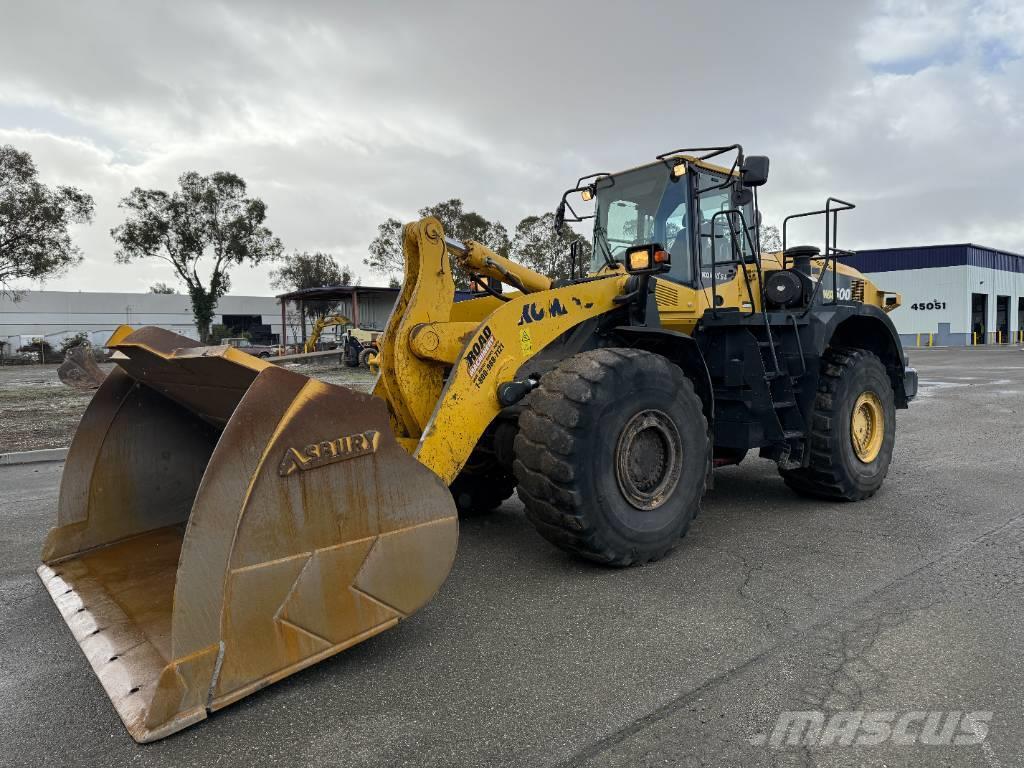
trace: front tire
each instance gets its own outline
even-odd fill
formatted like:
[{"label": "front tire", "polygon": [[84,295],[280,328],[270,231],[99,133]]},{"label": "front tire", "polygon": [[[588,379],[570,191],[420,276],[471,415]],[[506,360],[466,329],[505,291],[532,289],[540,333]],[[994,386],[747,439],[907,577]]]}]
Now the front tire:
[{"label": "front tire", "polygon": [[867,350],[838,348],[827,351],[823,359],[818,391],[811,417],[809,466],[795,470],[779,470],[788,486],[802,495],[833,500],[858,501],[874,495],[883,483],[891,462],[895,439],[895,406],[893,389],[887,371],[879,358]]},{"label": "front tire", "polygon": [[696,514],[709,477],[711,456],[708,427],[700,399],[682,370],[661,356],[643,350],[611,348],[583,352],[566,360],[544,376],[538,388],[527,397],[515,441],[514,471],[527,516],[542,536],[566,551],[612,566],[626,566],[656,560],[665,555],[685,533]]}]

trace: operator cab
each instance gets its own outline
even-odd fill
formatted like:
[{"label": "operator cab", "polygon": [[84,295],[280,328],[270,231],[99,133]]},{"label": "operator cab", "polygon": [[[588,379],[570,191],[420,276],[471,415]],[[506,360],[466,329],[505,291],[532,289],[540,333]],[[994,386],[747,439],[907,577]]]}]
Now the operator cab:
[{"label": "operator cab", "polygon": [[[739,146],[717,148],[699,157],[682,153],[696,150],[680,150],[660,156],[657,162],[615,174],[599,174],[581,179],[576,186],[585,201],[597,200],[592,215],[578,216],[564,197],[556,214],[556,228],[564,222],[594,218],[593,243],[590,273],[619,269],[629,248],[655,242],[671,254],[671,269],[658,277],[691,286],[710,286],[713,281],[720,284],[735,278],[738,264],[756,259],[757,217],[756,202],[748,187],[762,184],[767,177],[767,158],[750,157],[745,165]],[[735,152],[735,159],[730,169],[713,164],[707,159]]]}]

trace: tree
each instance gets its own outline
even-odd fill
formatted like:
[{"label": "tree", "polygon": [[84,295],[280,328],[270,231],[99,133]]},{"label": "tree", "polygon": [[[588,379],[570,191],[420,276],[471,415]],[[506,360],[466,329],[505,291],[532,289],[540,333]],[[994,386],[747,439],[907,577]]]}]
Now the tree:
[{"label": "tree", "polygon": [[49,187],[38,181],[36,168],[29,153],[20,151],[9,145],[2,145],[0,149],[0,295],[16,295],[11,283],[18,279],[39,280],[61,274],[82,260],[80,249],[72,243],[68,228],[70,224],[92,222],[94,202],[91,196],[72,186]]},{"label": "tree", "polygon": [[483,244],[500,255],[507,257],[510,245],[508,233],[504,225],[498,222],[491,222],[476,212],[465,211],[463,201],[454,198],[419,210],[419,217],[433,216],[439,219],[447,236],[462,241],[472,240]]},{"label": "tree", "polygon": [[[190,297],[194,318],[201,340],[207,341],[218,301],[230,288],[229,268],[243,264],[256,265],[264,261],[278,258],[282,250],[281,242],[265,225],[267,206],[261,199],[246,197],[246,184],[242,178],[230,172],[215,172],[207,177],[191,170],[179,178],[179,189],[169,193],[161,190],[147,190],[137,187],[119,204],[130,212],[125,222],[110,231],[119,248],[116,254],[117,262],[126,264],[140,258],[159,258],[171,264],[177,276],[186,286]],[[207,283],[199,276],[199,264],[207,259],[212,261]]]},{"label": "tree", "polygon": [[[319,252],[296,252],[286,257],[284,265],[271,273],[272,285],[279,290],[292,291],[325,286],[352,285],[353,276],[351,270],[346,266],[341,268],[330,254]],[[304,302],[305,315],[311,319],[323,317],[335,310],[338,302],[321,301]]]},{"label": "tree", "polygon": [[66,337],[61,341],[60,348],[60,355],[65,356],[70,349],[79,346],[92,346],[87,332],[82,331],[70,336]]},{"label": "tree", "polygon": [[782,249],[782,244],[780,232],[778,227],[773,225],[760,226],[760,250],[763,254],[780,252]]},{"label": "tree", "polygon": [[395,218],[389,218],[378,226],[378,234],[370,244],[368,248],[369,256],[363,261],[371,270],[383,274],[401,274],[404,270],[404,262],[402,240],[402,222]]},{"label": "tree", "polygon": [[394,275],[389,275],[389,284],[388,288],[397,289],[401,288],[402,282]]},{"label": "tree", "polygon": [[[483,243],[500,255],[507,256],[510,248],[508,232],[500,222],[492,222],[476,212],[465,211],[464,204],[460,199],[455,198],[419,209],[419,217],[434,216],[440,220],[446,236],[463,241],[471,240]],[[378,236],[368,245],[369,257],[363,261],[373,271],[387,275],[401,274],[404,269],[402,242],[402,222],[394,218],[390,218],[378,226]],[[467,287],[468,277],[456,272],[455,277],[457,287]]]},{"label": "tree", "polygon": [[[570,243],[578,239],[583,242],[579,252],[584,266],[583,272],[589,271],[592,249],[590,242],[565,226],[557,233],[554,228],[554,213],[547,213],[539,216],[529,216],[521,220],[516,228],[511,248],[511,258],[518,263],[554,279],[567,279],[571,277]],[[580,268],[577,264],[577,275]]]},{"label": "tree", "polygon": [[172,295],[177,294],[177,290],[173,287],[163,282],[158,282],[150,286],[149,291],[151,294]]}]

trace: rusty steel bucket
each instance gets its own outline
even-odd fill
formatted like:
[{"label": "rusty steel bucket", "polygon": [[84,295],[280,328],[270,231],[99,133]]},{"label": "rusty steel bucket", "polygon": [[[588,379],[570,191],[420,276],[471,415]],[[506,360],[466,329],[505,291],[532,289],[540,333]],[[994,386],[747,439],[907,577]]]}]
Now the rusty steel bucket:
[{"label": "rusty steel bucket", "polygon": [[119,363],[97,391],[70,446],[61,485],[57,524],[46,538],[39,575],[131,735],[141,743],[162,738],[263,687],[395,625],[427,602],[445,580],[454,559],[457,536],[456,510],[446,485],[397,444],[383,400],[294,373],[228,347],[207,347],[159,328],[120,328],[109,343]]}]

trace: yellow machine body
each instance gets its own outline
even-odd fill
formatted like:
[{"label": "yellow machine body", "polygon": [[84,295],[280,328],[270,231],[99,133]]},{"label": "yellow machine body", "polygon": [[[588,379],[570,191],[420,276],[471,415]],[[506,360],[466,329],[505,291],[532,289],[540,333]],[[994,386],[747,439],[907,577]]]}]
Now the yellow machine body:
[{"label": "yellow machine body", "polygon": [[[679,284],[663,279],[656,279],[655,292],[661,325],[667,329],[691,335],[699,319],[714,305],[714,295],[711,287],[697,288]],[[739,268],[746,271],[746,278],[740,270],[730,281],[719,283],[716,287],[720,307],[738,308],[745,312],[753,311],[760,312],[762,308],[762,293],[760,280],[766,278],[772,271],[784,269],[780,253],[762,254],[762,271],[760,279],[755,264],[744,265]],[[901,298],[899,294],[881,290],[870,280],[856,269],[840,263],[838,267],[838,273],[851,279],[856,293],[855,298],[863,303],[873,305],[888,312],[900,306]],[[827,301],[832,301],[832,292],[827,280],[822,286],[822,297]],[[814,264],[815,276],[820,274],[821,266],[820,262]]]}]

